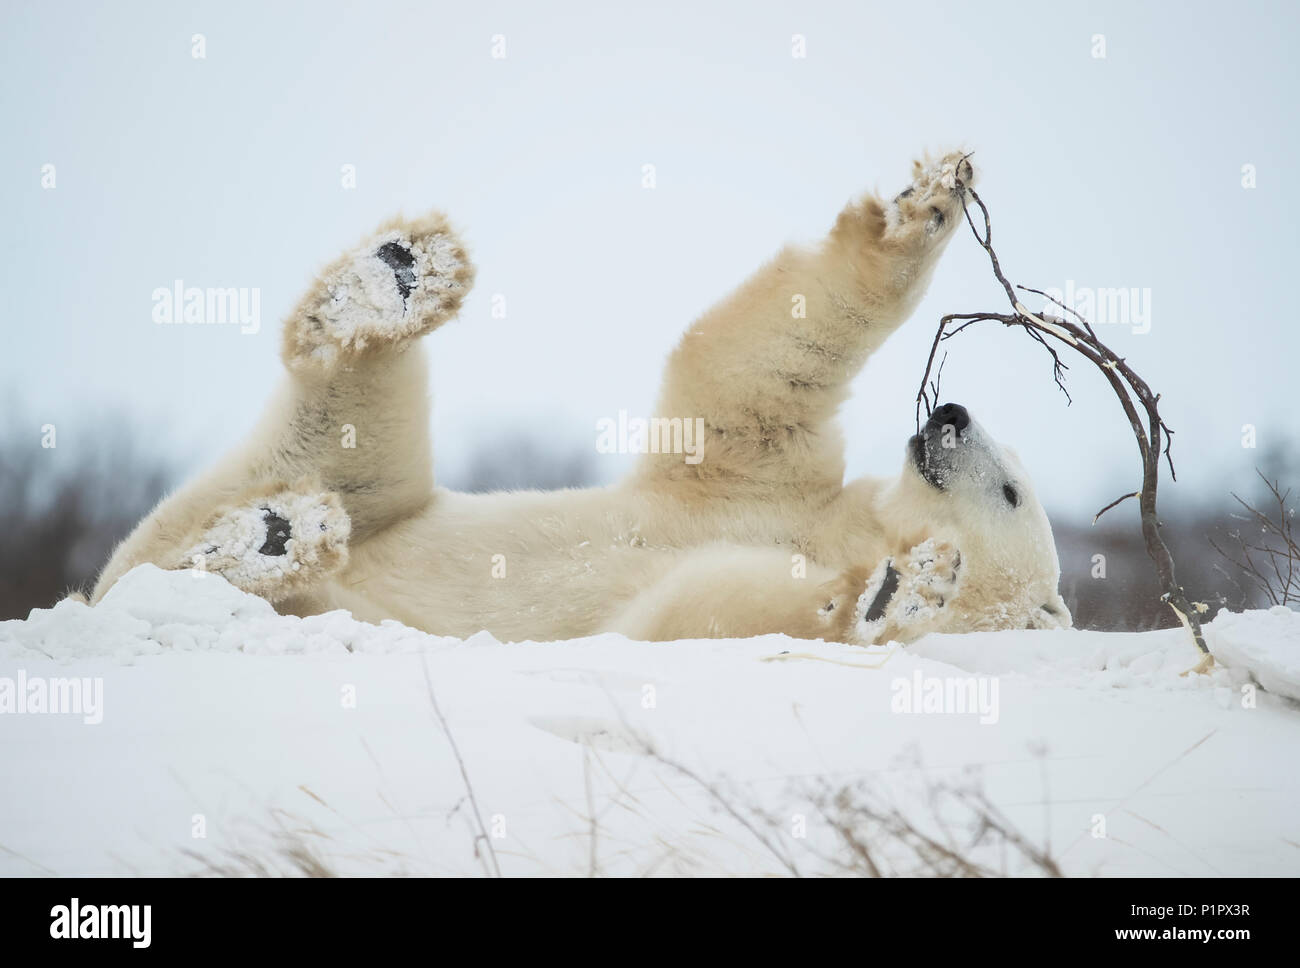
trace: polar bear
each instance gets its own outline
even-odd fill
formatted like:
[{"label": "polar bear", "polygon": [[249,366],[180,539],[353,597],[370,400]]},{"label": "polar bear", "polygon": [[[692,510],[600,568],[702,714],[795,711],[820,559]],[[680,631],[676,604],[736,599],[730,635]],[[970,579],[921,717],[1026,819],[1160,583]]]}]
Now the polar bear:
[{"label": "polar bear", "polygon": [[455,315],[475,276],[466,249],[441,214],[390,222],[323,271],[285,323],[281,353],[289,376],[247,442],[161,502],[114,552],[91,595],[96,602],[121,575],[139,563],[212,571],[288,613],[303,615],[341,608],[364,620],[394,619],[430,632],[463,637],[485,628],[503,640],[549,640],[613,631],[646,641],[772,633],[861,644],[908,642],[928,633],[1069,625],[1050,524],[1019,461],[955,403],[938,407],[908,444],[899,475],[844,482],[843,446],[834,417],[857,371],[916,307],[943,247],[964,216],[963,195],[976,176],[967,156],[957,152],[915,163],[912,183],[890,202],[871,194],[845,207],[820,245],[787,248],[690,327],[668,360],[658,412],[700,421],[704,434],[696,460],[665,452],[645,454],[625,481],[586,490],[461,494],[434,486],[424,358],[418,340]]}]

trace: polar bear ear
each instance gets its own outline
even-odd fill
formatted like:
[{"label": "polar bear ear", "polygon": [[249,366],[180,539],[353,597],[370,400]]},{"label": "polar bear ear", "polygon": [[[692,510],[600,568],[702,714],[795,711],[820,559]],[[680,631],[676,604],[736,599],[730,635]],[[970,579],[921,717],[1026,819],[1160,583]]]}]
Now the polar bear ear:
[{"label": "polar bear ear", "polygon": [[1036,608],[1031,613],[1028,627],[1032,629],[1063,629],[1072,627],[1072,616],[1064,601],[1059,594],[1054,594],[1051,600]]}]

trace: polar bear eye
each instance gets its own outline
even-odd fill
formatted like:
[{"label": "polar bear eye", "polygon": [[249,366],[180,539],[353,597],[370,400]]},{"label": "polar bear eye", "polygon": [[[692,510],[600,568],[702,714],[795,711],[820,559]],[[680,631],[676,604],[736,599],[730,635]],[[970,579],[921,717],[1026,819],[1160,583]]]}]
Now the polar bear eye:
[{"label": "polar bear eye", "polygon": [[1018,506],[1020,502],[1018,493],[1014,487],[1009,482],[1003,485],[1002,491],[1004,496],[1007,501],[1013,508]]}]

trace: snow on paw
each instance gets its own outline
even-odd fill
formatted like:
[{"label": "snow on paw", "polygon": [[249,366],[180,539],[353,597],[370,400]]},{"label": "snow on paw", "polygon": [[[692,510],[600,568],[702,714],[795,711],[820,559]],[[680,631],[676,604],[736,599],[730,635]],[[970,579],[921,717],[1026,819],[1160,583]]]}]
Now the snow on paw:
[{"label": "snow on paw", "polygon": [[932,538],[918,544],[903,555],[885,559],[875,569],[858,599],[852,630],[855,639],[865,644],[882,644],[891,640],[910,641],[924,634],[939,621],[944,605],[953,598],[958,591],[961,563],[960,551],[950,543]]},{"label": "snow on paw", "polygon": [[966,153],[952,151],[936,162],[929,159],[914,162],[912,184],[897,196],[887,210],[888,235],[900,241],[908,241],[927,246],[945,239],[963,218],[965,188],[974,185],[975,172]]},{"label": "snow on paw", "polygon": [[327,268],[290,317],[284,332],[284,357],[289,365],[305,365],[327,369],[378,346],[392,345],[424,335],[455,315],[473,282],[474,269],[463,246],[442,215],[435,213],[413,221],[397,219],[380,229],[374,236]]},{"label": "snow on paw", "polygon": [[892,557],[883,560],[869,578],[864,590],[858,598],[854,624],[857,637],[865,642],[874,643],[884,626],[887,611],[898,591],[901,576]]},{"label": "snow on paw", "polygon": [[182,556],[181,566],[219,574],[238,588],[274,602],[287,597],[333,573],[346,562],[350,522],[337,496],[331,493],[312,493],[283,489],[247,503],[219,511],[209,519],[197,544]]},{"label": "snow on paw", "polygon": [[931,538],[913,547],[905,557],[904,565],[907,583],[923,590],[927,598],[938,601],[940,605],[955,594],[961,562],[961,552],[951,543]]}]

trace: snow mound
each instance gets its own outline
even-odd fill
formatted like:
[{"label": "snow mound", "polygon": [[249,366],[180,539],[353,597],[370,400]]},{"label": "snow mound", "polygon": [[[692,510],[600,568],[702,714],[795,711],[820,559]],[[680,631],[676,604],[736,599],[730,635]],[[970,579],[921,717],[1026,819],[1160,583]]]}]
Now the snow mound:
[{"label": "snow mound", "polygon": [[1213,654],[1229,667],[1247,669],[1256,681],[1267,690],[1300,701],[1300,614],[1280,604],[1266,611],[1252,611],[1244,613],[1222,613],[1207,629],[1207,640]]},{"label": "snow mound", "polygon": [[26,621],[0,622],[0,657],[20,658],[33,653],[59,660],[107,656],[129,665],[135,658],[171,650],[179,652],[242,652],[251,654],[360,653],[412,652],[444,644],[458,644],[460,640],[431,636],[392,620],[375,625],[354,620],[345,610],[303,618],[279,615],[267,601],[240,591],[220,576],[196,570],[167,571],[145,563],[119,579],[95,608],[67,598],[49,610],[35,609]]},{"label": "snow mound", "polygon": [[[770,636],[641,644],[611,634],[564,642],[502,644],[484,631],[466,640],[424,634],[395,622],[363,623],[340,611],[306,618],[284,616],[215,575],[142,566],[129,573],[93,608],[71,600],[0,626],[0,875],[292,871],[303,846],[335,873],[775,873],[854,873],[852,857],[826,810],[883,801],[945,836],[1007,873],[1042,873],[958,809],[935,816],[934,789],[976,777],[988,801],[1031,843],[1042,844],[1069,875],[1300,875],[1300,777],[1294,767],[1300,735],[1300,699],[1300,615],[1283,609],[1219,616],[1206,633],[1221,663],[1208,675],[1182,675],[1197,662],[1196,650],[1182,630],[1128,634],[1045,630],[928,637],[908,647],[867,648]],[[94,718],[14,707],[15,685],[53,696],[74,680],[97,700]],[[894,842],[878,845],[880,862],[896,873],[919,872]],[[873,837],[881,832],[854,806],[848,819]]]},{"label": "snow mound", "polygon": [[[61,661],[107,655],[127,665],[139,656],[160,654],[166,650],[270,654],[415,652],[460,645],[461,639],[429,635],[391,620],[375,625],[355,620],[344,610],[303,618],[279,615],[266,601],[240,591],[219,576],[200,571],[165,571],[146,563],[126,574],[95,608],[68,599],[47,610],[35,609],[27,620],[0,622],[0,657],[18,658],[30,652]],[[1144,633],[1085,633],[1074,630],[1031,630],[965,635],[931,635],[907,648],[908,652],[973,674],[1028,677],[1041,682],[1104,689],[1134,687],[1195,690],[1231,688],[1251,679],[1267,690],[1300,701],[1300,614],[1282,606],[1267,610],[1220,614],[1206,629],[1207,639],[1220,664],[1208,675],[1184,675],[1199,659],[1189,635],[1178,629]],[[481,632],[469,640],[473,645],[499,644],[488,632]],[[896,647],[853,650],[864,656],[890,654]]]}]

